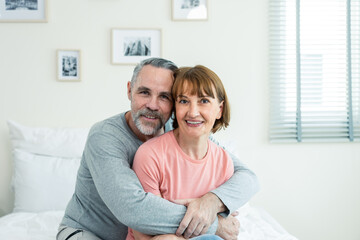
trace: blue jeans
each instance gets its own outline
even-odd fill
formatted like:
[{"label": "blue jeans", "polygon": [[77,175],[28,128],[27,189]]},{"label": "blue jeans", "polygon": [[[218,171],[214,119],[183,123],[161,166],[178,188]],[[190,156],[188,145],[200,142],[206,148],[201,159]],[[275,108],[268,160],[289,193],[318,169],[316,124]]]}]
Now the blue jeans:
[{"label": "blue jeans", "polygon": [[205,234],[194,238],[189,239],[191,240],[223,240],[222,238],[216,235]]}]

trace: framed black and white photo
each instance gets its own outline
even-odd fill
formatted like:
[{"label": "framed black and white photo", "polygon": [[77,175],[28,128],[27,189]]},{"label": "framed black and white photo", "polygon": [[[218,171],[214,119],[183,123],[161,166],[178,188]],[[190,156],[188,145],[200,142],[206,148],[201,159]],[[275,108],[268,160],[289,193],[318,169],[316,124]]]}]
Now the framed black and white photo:
[{"label": "framed black and white photo", "polygon": [[0,0],[0,22],[47,22],[47,0]]},{"label": "framed black and white photo", "polygon": [[207,0],[172,0],[172,18],[174,21],[195,20],[207,20],[208,18],[208,5]]},{"label": "framed black and white photo", "polygon": [[136,64],[144,59],[152,57],[161,57],[161,29],[112,29],[111,40],[111,60],[112,64]]},{"label": "framed black and white photo", "polygon": [[57,50],[57,79],[60,81],[80,81],[80,72],[81,68],[80,61],[80,50],[64,50],[61,49]]}]

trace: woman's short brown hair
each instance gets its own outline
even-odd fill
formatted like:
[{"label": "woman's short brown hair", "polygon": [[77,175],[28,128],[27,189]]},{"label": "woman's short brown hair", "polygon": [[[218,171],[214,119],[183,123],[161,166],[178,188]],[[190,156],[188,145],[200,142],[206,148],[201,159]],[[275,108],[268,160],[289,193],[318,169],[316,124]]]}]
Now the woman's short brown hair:
[{"label": "woman's short brown hair", "polygon": [[[172,89],[172,96],[174,100],[185,91],[189,91],[189,94],[193,95],[202,96],[205,94],[214,98],[215,96],[213,90],[213,86],[217,97],[220,103],[223,102],[222,114],[221,118],[216,120],[212,129],[212,133],[214,133],[222,128],[226,128],[229,124],[230,120],[230,107],[225,89],[220,79],[217,74],[208,68],[202,65],[198,65],[194,67],[182,67],[175,71],[175,80]],[[178,127],[178,123],[176,117],[176,110],[174,107],[174,116],[173,127],[176,128]],[[184,88],[186,83],[186,89]]]}]

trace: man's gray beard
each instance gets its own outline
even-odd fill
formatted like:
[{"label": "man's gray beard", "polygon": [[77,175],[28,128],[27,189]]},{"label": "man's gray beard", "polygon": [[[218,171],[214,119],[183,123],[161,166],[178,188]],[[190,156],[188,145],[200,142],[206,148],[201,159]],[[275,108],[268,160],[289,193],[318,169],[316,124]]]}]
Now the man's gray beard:
[{"label": "man's gray beard", "polygon": [[[139,111],[135,113],[132,111],[131,110],[132,117],[137,128],[141,133],[148,136],[151,135],[156,135],[158,131],[162,128],[164,127],[165,121],[162,115],[157,112],[149,110],[150,109],[142,109],[144,110],[139,110]],[[141,123],[140,116],[143,115],[147,115],[155,117],[160,120],[159,123],[154,126],[153,124],[148,124],[148,125]]]}]

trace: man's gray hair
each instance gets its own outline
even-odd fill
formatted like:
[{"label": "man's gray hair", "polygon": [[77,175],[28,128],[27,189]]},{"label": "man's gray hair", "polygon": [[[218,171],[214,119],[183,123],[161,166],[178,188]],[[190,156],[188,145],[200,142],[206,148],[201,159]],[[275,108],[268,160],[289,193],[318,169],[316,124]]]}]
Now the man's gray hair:
[{"label": "man's gray hair", "polygon": [[175,73],[175,72],[178,68],[172,61],[161,58],[149,58],[142,61],[134,68],[133,75],[131,81],[131,88],[132,88],[137,80],[138,75],[144,66],[149,65],[160,68],[162,68],[170,70]]}]

